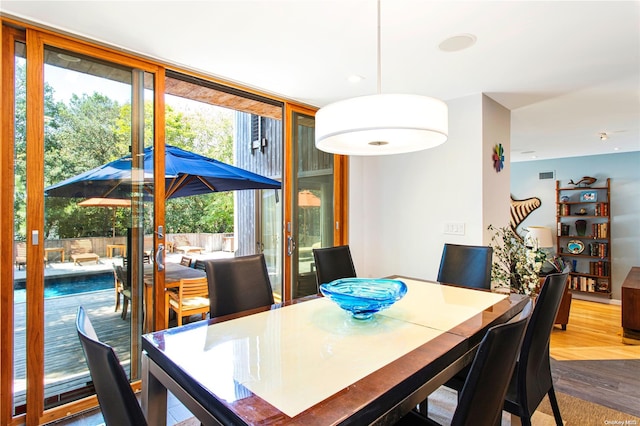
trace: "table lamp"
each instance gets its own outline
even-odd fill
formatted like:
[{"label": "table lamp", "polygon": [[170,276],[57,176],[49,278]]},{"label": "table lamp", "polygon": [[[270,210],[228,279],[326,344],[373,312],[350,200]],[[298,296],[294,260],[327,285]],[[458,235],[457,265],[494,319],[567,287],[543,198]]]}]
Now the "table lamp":
[{"label": "table lamp", "polygon": [[547,227],[539,226],[529,226],[527,228],[528,232],[525,238],[525,244],[529,247],[536,249],[552,248],[554,246],[551,228]]},{"label": "table lamp", "polygon": [[528,233],[525,237],[525,244],[526,246],[536,250],[540,250],[545,254],[546,258],[541,269],[541,274],[544,275],[549,273],[562,271],[564,266],[561,258],[551,253],[553,251],[548,249],[552,249],[554,246],[553,238],[551,228],[540,226],[527,226]]}]

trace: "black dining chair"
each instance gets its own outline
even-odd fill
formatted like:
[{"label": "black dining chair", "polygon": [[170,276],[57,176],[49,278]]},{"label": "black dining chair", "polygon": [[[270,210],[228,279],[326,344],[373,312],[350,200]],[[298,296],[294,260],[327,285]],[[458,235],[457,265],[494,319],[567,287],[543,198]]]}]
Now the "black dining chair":
[{"label": "black dining chair", "polygon": [[531,425],[531,417],[546,394],[547,394],[557,426],[563,426],[562,419],[554,389],[550,366],[549,345],[550,336],[564,292],[569,271],[565,270],[561,273],[547,275],[545,282],[537,298],[531,318],[524,337],[522,348],[517,365],[505,398],[504,410],[515,415],[519,416],[523,425]]},{"label": "black dining chair", "polygon": [[107,426],[141,426],[147,424],[145,417],[115,352],[110,346],[99,341],[91,322],[84,309],[81,305],[77,311],[76,323],[77,333],[85,355],[103,417]]},{"label": "black dining chair", "polygon": [[273,304],[274,300],[265,259],[263,254],[257,254],[232,258],[204,260],[209,289],[210,309],[210,318],[227,315]]},{"label": "black dining chair", "polygon": [[[517,320],[495,326],[488,330],[479,346],[459,397],[458,403],[450,424],[454,426],[469,425],[485,425],[490,426],[499,425],[502,414],[503,401],[514,370],[517,356],[521,346],[528,318],[524,317]],[[399,421],[398,425],[429,424],[438,424],[413,410]]]},{"label": "black dining chair", "polygon": [[[549,400],[557,425],[562,426],[562,420],[553,385],[550,366],[549,353],[549,344],[550,336],[558,309],[564,292],[569,270],[559,273],[547,275],[545,282],[538,295],[525,334],[519,358],[504,401],[504,410],[515,415],[519,416],[523,425],[530,425],[532,416],[545,395],[549,395]],[[460,391],[463,385],[456,375],[455,377],[447,382],[445,386]]]},{"label": "black dining chair", "polygon": [[491,289],[491,273],[493,249],[489,246],[477,246],[450,244],[446,243],[443,248],[437,281],[442,283],[446,283],[464,286],[474,288],[487,289]]},{"label": "black dining chair", "polygon": [[193,267],[194,269],[198,269],[204,271],[205,271],[205,261],[197,259],[193,263],[194,266]]},{"label": "black dining chair", "polygon": [[[472,288],[484,289],[489,290],[491,287],[491,273],[493,248],[489,246],[480,246],[462,245],[445,243],[443,248],[437,280],[438,282],[457,285]],[[455,375],[450,381],[461,386],[465,381],[468,373],[468,367]],[[420,409],[422,413],[426,413],[428,405],[428,399],[420,403]],[[452,387],[449,382],[445,386]]]},{"label": "black dining chair", "polygon": [[352,278],[357,276],[348,244],[342,246],[331,247],[325,248],[313,249],[313,254],[315,262],[317,286],[342,278]]}]

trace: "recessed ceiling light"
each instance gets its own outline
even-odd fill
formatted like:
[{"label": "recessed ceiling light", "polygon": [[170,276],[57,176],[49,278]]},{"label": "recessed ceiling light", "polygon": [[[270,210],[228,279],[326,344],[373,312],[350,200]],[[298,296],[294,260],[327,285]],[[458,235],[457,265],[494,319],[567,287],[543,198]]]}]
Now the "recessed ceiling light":
[{"label": "recessed ceiling light", "polygon": [[81,60],[82,59],[72,56],[61,53],[58,53],[57,56],[61,59],[70,62],[80,62]]},{"label": "recessed ceiling light", "polygon": [[600,138],[603,142],[604,141],[608,139],[608,137],[607,133],[603,132],[604,133],[600,133]]},{"label": "recessed ceiling light", "polygon": [[613,150],[615,151],[619,151],[619,147],[614,147]]},{"label": "recessed ceiling light", "polygon": [[533,159],[536,159],[537,157],[538,156],[534,155],[530,157]]},{"label": "recessed ceiling light", "polygon": [[446,52],[453,52],[463,50],[470,47],[476,43],[477,39],[474,35],[470,34],[461,34],[459,35],[453,36],[446,39],[439,44],[439,49]]},{"label": "recessed ceiling light", "polygon": [[353,74],[355,75],[351,75],[346,79],[351,83],[357,83],[365,79],[363,76]]}]

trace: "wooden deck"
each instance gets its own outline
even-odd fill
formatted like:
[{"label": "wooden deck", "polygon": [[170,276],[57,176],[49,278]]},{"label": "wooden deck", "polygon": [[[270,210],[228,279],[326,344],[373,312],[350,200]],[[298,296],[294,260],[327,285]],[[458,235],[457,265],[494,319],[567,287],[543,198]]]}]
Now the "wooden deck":
[{"label": "wooden deck", "polygon": [[[82,305],[90,318],[99,338],[114,348],[126,371],[129,372],[130,352],[130,313],[125,321],[120,318],[122,306],[119,312],[114,312],[115,302],[114,289],[76,294],[68,296],[45,299],[45,399],[86,386],[90,379],[88,369],[75,327],[75,319],[78,306]],[[15,320],[14,405],[19,406],[25,403],[26,370],[25,321],[25,303],[16,303],[14,314]]]}]

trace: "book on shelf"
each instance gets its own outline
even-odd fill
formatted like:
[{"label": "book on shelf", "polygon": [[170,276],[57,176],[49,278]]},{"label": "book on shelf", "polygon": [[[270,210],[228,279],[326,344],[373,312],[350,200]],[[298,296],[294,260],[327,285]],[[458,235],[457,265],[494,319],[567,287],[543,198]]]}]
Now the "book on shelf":
[{"label": "book on shelf", "polygon": [[609,293],[609,284],[608,280],[589,277],[580,276],[576,276],[572,275],[569,279],[569,289],[574,290],[585,292],[598,292]]},{"label": "book on shelf", "polygon": [[557,224],[557,235],[560,236],[567,236],[569,235],[569,231],[570,229],[568,224],[564,224],[559,222]]},{"label": "book on shelf", "polygon": [[600,243],[590,243],[589,246],[589,250],[590,256],[604,258],[608,256],[608,243],[604,243],[602,242]]},{"label": "book on shelf", "polygon": [[609,215],[608,208],[608,203],[597,203],[595,204],[595,208],[594,215],[597,216],[607,216]]},{"label": "book on shelf", "polygon": [[591,275],[604,276],[609,276],[609,272],[610,267],[609,266],[609,262],[605,261],[595,261],[593,262],[589,262],[589,274]]},{"label": "book on shelf", "polygon": [[567,204],[558,204],[557,207],[557,215],[560,216],[569,216],[570,214],[570,206]]},{"label": "book on shelf", "polygon": [[608,238],[608,223],[593,223],[592,226],[592,234],[593,238]]}]

